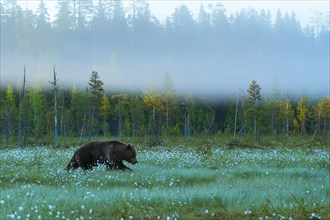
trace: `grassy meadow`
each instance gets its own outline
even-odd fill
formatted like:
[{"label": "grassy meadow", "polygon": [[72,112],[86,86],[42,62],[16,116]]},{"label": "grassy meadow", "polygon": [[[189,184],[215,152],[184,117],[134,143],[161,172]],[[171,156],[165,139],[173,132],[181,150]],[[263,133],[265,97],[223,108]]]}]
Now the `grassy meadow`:
[{"label": "grassy meadow", "polygon": [[80,170],[65,172],[64,169],[77,146],[68,148],[35,147],[21,148],[0,148],[1,191],[0,196],[0,219],[330,219],[330,156],[328,147],[300,148],[277,147],[265,150],[259,149],[228,148],[224,146],[210,146],[206,152],[183,143],[153,147],[148,147],[143,144],[136,145],[138,164],[129,166],[134,171],[106,171],[104,166],[96,167],[90,173]]}]

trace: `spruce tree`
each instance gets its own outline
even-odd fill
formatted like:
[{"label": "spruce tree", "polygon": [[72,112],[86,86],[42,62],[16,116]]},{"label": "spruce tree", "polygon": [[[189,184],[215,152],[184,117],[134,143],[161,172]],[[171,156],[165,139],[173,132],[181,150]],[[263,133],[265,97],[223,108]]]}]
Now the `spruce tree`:
[{"label": "spruce tree", "polygon": [[261,96],[260,92],[261,88],[257,83],[255,80],[253,80],[250,85],[248,91],[250,97],[249,98],[250,103],[253,105],[254,121],[254,130],[255,142],[257,139],[257,117],[256,119],[257,113],[257,105],[260,100],[261,102]]},{"label": "spruce tree", "polygon": [[97,71],[93,71],[91,77],[90,76],[89,86],[90,96],[92,103],[92,109],[93,107],[89,134],[88,140],[90,140],[92,132],[93,125],[96,112],[97,109],[99,108],[101,99],[102,98],[102,94],[104,90],[102,86],[103,86],[104,83],[101,81]]}]

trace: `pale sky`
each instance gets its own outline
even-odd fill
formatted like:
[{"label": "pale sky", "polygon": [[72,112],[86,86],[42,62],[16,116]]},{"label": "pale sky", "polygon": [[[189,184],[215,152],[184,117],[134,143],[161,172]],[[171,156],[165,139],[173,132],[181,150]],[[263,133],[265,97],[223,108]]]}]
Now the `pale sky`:
[{"label": "pale sky", "polygon": [[[200,6],[202,3],[206,11],[209,4],[215,4],[220,1],[226,8],[228,18],[232,13],[234,14],[244,8],[255,8],[258,12],[263,9],[270,10],[273,19],[275,18],[277,10],[280,9],[283,16],[286,12],[290,14],[293,10],[295,13],[303,28],[304,27],[311,22],[316,10],[317,11],[321,12],[321,22],[324,24],[329,22],[329,0],[306,0],[300,1],[296,0],[292,1],[286,1],[282,0],[278,1],[263,0],[255,1],[244,0],[218,1],[213,1],[187,0],[183,1],[167,0],[153,0],[149,1],[151,12],[163,23],[166,17],[172,14],[175,8],[183,4],[187,5],[196,19]],[[27,7],[34,10],[38,7],[40,0],[17,0],[22,7]],[[43,0],[46,4],[52,20],[56,12],[57,0]],[[124,0],[125,9],[128,13],[130,9],[128,6],[132,0]],[[93,2],[97,4],[98,0]]]}]

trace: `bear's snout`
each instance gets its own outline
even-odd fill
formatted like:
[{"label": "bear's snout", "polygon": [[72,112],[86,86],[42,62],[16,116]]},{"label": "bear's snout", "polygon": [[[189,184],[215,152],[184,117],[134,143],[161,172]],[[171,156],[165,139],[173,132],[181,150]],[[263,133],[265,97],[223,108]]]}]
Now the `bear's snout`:
[{"label": "bear's snout", "polygon": [[135,164],[139,162],[135,159],[133,159],[132,161],[131,159],[131,164]]}]

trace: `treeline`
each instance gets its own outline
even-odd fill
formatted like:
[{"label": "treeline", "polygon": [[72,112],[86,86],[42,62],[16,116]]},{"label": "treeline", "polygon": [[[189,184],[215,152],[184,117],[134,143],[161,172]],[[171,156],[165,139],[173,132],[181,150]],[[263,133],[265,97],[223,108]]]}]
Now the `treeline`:
[{"label": "treeline", "polygon": [[182,96],[177,95],[169,73],[164,74],[161,88],[152,87],[138,94],[116,93],[109,91],[104,91],[103,83],[97,72],[93,71],[85,91],[74,87],[70,90],[60,90],[54,67],[54,77],[48,89],[44,89],[37,85],[26,87],[25,74],[23,86],[18,89],[13,89],[11,85],[0,91],[0,139],[2,144],[20,144],[24,145],[34,143],[53,143],[54,136],[74,138],[81,141],[85,141],[95,137],[107,139],[111,138],[136,137],[184,137],[189,138],[194,136],[203,137],[220,133],[236,136],[254,136],[256,141],[261,135],[288,136],[295,134],[316,136],[324,140],[329,137],[330,125],[330,102],[328,96],[318,100],[309,100],[303,94],[298,101],[291,100],[289,95],[281,96],[275,79],[271,97],[262,97],[262,89],[254,79],[246,91],[238,91],[232,100],[218,101],[193,97],[190,93]]},{"label": "treeline", "polygon": [[[50,20],[49,12],[43,0],[35,11],[20,7],[16,0],[3,0],[1,4],[1,36],[2,70],[7,79],[16,84],[17,79],[12,77],[21,71],[21,66],[25,64],[36,73],[42,76],[49,67],[56,64],[65,68],[67,80],[73,81],[77,74],[87,76],[95,68],[104,75],[104,80],[109,82],[124,75],[159,80],[156,76],[167,70],[174,74],[183,82],[193,74],[197,82],[203,80],[204,73],[210,78],[217,78],[222,74],[230,80],[232,75],[234,80],[242,73],[253,77],[257,74],[275,74],[297,86],[296,79],[306,74],[317,74],[311,81],[315,84],[323,83],[322,78],[327,76],[329,69],[329,27],[321,21],[323,17],[316,12],[312,23],[305,27],[301,26],[294,12],[290,13],[282,13],[279,9],[276,15],[271,15],[269,11],[264,10],[244,9],[227,17],[225,8],[220,2],[207,6],[201,6],[197,17],[194,18],[188,7],[183,5],[175,9],[167,18],[165,22],[161,22],[152,14],[147,1],[137,0],[124,4],[119,0],[62,0],[57,2],[57,8],[54,20]],[[210,82],[208,87],[217,88],[216,82]],[[225,83],[222,87],[227,88]]]}]

